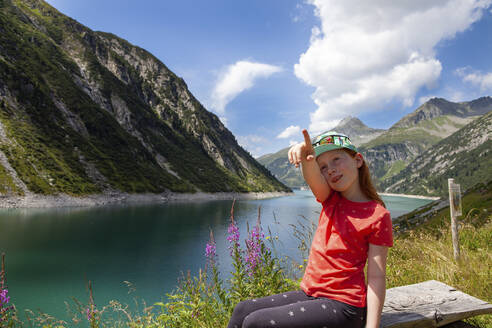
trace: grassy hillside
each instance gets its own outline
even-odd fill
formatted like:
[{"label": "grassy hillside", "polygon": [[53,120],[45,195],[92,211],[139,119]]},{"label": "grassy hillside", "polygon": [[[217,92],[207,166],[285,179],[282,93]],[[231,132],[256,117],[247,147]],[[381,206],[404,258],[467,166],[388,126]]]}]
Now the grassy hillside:
[{"label": "grassy hillside", "polygon": [[[357,119],[349,117],[333,130],[348,134],[353,140],[357,140],[356,144],[368,163],[374,180],[378,188],[382,191],[389,186],[397,182],[394,177],[398,175],[402,179],[400,174],[406,167],[415,163],[418,156],[476,119],[484,115],[492,110],[492,97],[482,97],[472,101],[456,103],[435,97],[419,107],[413,112],[404,117],[387,130],[380,130],[370,129]],[[267,167],[275,176],[288,185],[295,187],[305,185],[300,173],[288,165],[287,156],[288,147],[274,154],[269,154],[261,157],[257,160]],[[419,190],[405,191],[389,190],[393,192],[427,194],[436,188],[420,188]],[[468,186],[479,181],[475,178]]]},{"label": "grassy hillside", "polygon": [[[109,33],[94,32],[40,0],[17,0],[13,1],[0,1],[0,132],[0,151],[29,191],[42,194],[66,193],[72,195],[85,195],[110,190],[118,190],[133,193],[175,191],[179,192],[256,191],[289,191],[249,154],[237,144],[234,136],[226,129],[215,115],[207,111],[191,94],[183,80],[170,71],[151,54]],[[20,194],[19,189],[7,170],[0,169],[0,192]]]},{"label": "grassy hillside", "polygon": [[[405,167],[414,163],[417,157],[425,151],[479,117],[484,115],[492,110],[492,97],[482,97],[472,101],[456,103],[440,98],[431,99],[393,125],[390,129],[384,132],[376,138],[362,145],[359,150],[365,155],[378,187],[382,190],[390,185],[389,181]],[[419,194],[426,193],[420,190]]]},{"label": "grassy hillside", "polygon": [[288,186],[292,188],[298,188],[302,186],[308,186],[305,182],[300,169],[289,163],[288,158],[288,152],[290,148],[285,148],[273,154],[268,154],[261,157],[256,160],[270,170],[271,173],[281,181]]},{"label": "grassy hillside", "polygon": [[[464,215],[458,218],[460,227],[459,236],[461,261],[456,263],[454,259],[450,228],[449,206],[439,209],[434,209],[437,203],[431,204],[399,218],[394,224],[396,235],[394,247],[390,251],[387,268],[388,288],[434,279],[443,282],[464,292],[492,304],[492,180],[487,183],[477,184],[464,195],[462,201]],[[466,320],[470,323],[480,327],[492,327],[492,315],[486,315]]]},{"label": "grassy hillside", "polygon": [[381,183],[382,189],[388,192],[429,195],[438,195],[445,196],[447,192],[447,179],[451,177],[465,189],[484,181],[488,181],[492,176],[492,139],[492,112],[489,113],[475,120],[433,146],[417,157],[407,166]]}]

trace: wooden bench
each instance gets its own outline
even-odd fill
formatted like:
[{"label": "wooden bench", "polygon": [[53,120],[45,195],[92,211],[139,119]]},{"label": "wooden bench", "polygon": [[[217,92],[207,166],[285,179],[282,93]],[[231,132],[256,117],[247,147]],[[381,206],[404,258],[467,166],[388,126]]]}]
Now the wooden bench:
[{"label": "wooden bench", "polygon": [[440,327],[467,318],[478,315],[492,313],[492,305],[486,302],[461,292],[450,286],[438,281],[432,280],[426,282],[387,289],[386,296],[381,321],[381,327],[387,328],[426,327]]}]

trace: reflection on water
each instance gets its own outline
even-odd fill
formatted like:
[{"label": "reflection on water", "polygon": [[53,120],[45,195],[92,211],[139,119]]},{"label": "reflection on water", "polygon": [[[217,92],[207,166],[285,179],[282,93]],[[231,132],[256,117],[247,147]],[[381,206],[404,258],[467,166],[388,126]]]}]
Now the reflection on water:
[{"label": "reflection on water", "polygon": [[[195,274],[204,264],[204,247],[209,237],[210,229],[214,232],[221,271],[230,269],[226,235],[232,201],[200,201],[202,202],[133,206],[117,206],[93,208],[22,209],[0,211],[0,252],[6,252],[7,279],[11,300],[20,309],[29,308],[35,310],[39,308],[45,312],[66,319],[64,302],[74,297],[84,302],[88,299],[86,287],[88,280],[92,280],[96,304],[103,305],[114,298],[130,304],[132,300],[124,281],[131,281],[137,288],[136,295],[152,303],[160,300],[176,286],[176,282],[181,273],[189,270]],[[320,207],[308,191],[299,191],[293,196],[261,200],[237,201],[235,208],[235,217],[241,232],[241,240],[245,239],[247,222],[252,227],[257,219],[259,206],[261,206],[261,219],[266,233],[268,227],[282,242],[278,251],[298,259],[297,241],[292,235],[290,224],[296,224],[302,216],[317,223]],[[397,197],[384,197],[394,217],[429,202],[421,200]]]}]

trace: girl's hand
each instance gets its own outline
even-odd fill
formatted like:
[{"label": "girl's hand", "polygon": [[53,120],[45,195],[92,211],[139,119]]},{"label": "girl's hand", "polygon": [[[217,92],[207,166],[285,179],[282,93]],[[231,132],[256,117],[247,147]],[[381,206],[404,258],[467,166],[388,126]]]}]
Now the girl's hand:
[{"label": "girl's hand", "polygon": [[288,154],[289,162],[295,165],[297,169],[302,161],[312,161],[315,157],[315,152],[312,146],[310,137],[306,129],[303,129],[304,142],[299,143],[295,145],[290,148]]}]

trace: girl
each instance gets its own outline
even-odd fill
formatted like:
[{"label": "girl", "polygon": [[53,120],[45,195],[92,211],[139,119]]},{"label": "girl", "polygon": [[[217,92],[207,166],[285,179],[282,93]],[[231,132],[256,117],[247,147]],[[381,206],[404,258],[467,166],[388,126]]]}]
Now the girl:
[{"label": "girl", "polygon": [[[289,161],[297,167],[301,165],[304,178],[316,198],[323,206],[311,247],[308,263],[300,285],[301,290],[240,302],[235,308],[227,328],[280,327],[298,328],[335,327],[359,327],[374,328],[378,327],[385,296],[386,263],[388,248],[393,245],[391,220],[389,212],[373,186],[370,177],[368,168],[362,156],[351,143],[347,136],[334,132],[327,132],[318,136],[312,145],[308,132],[303,130],[304,142],[293,146],[288,153]],[[364,275],[364,267],[367,260],[368,265],[367,270],[367,286]]]}]

